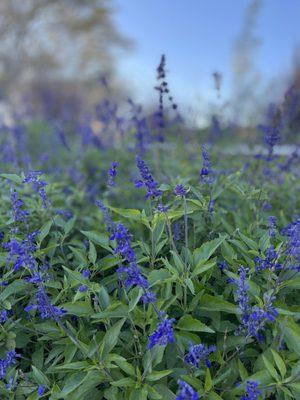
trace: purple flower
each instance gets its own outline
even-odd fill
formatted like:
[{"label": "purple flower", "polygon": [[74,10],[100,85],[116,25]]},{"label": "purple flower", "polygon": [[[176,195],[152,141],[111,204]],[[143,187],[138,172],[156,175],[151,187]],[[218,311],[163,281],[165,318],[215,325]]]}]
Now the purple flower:
[{"label": "purple flower", "polygon": [[50,318],[57,322],[66,312],[66,311],[60,308],[53,305],[50,300],[43,285],[44,284],[39,284],[38,289],[36,293],[36,303],[35,305],[29,304],[25,309],[26,312],[29,312],[34,309],[37,309],[42,319],[45,319]]},{"label": "purple flower", "polygon": [[116,185],[115,180],[115,179],[117,175],[117,168],[119,164],[119,163],[115,161],[113,162],[112,162],[110,167],[108,171],[108,186],[112,186],[111,187]]},{"label": "purple flower", "polygon": [[4,359],[0,359],[0,380],[3,380],[5,377],[7,373],[8,368],[11,366],[15,365],[17,360],[16,359],[21,356],[15,352],[17,351],[13,350],[10,350],[12,351],[9,351]]},{"label": "purple flower", "polygon": [[109,213],[107,208],[103,203],[102,201],[98,200],[95,203],[99,208],[101,211],[104,218],[104,221],[106,225],[106,227],[109,233],[113,233],[115,228],[115,225]]},{"label": "purple flower", "polygon": [[157,300],[157,298],[155,294],[149,290],[146,290],[144,295],[142,296],[142,300],[144,304],[148,304],[155,303]]},{"label": "purple flower", "polygon": [[288,237],[287,249],[286,252],[287,256],[292,257],[294,257],[297,263],[299,263],[300,261],[300,219],[299,217],[296,221],[289,224],[283,229],[281,233],[286,236]]},{"label": "purple flower", "polygon": [[154,179],[148,167],[139,155],[138,157],[137,155],[136,160],[137,166],[139,170],[141,177],[141,179],[135,181],[135,186],[138,188],[145,187],[147,190],[146,198],[152,197],[153,198],[162,196],[163,192],[162,191],[158,189],[158,184]]},{"label": "purple flower", "polygon": [[167,212],[169,207],[168,206],[164,206],[162,203],[158,204],[157,209],[157,210],[162,213]]},{"label": "purple flower", "polygon": [[7,258],[7,263],[14,262],[14,271],[18,271],[21,267],[27,267],[33,270],[36,266],[36,261],[34,255],[35,250],[36,252],[36,248],[35,239],[39,232],[35,231],[28,235],[28,237],[21,242],[18,242],[15,238],[11,238],[9,242],[5,243],[3,246],[5,250],[9,251]]},{"label": "purple flower", "polygon": [[264,141],[268,148],[268,160],[270,160],[273,153],[274,148],[276,144],[278,144],[281,138],[280,132],[282,128],[282,122],[280,110],[278,108],[275,104],[271,103],[269,106],[266,117],[266,123],[258,125],[258,129],[264,134]]},{"label": "purple flower", "polygon": [[40,385],[38,388],[38,394],[39,396],[43,396],[46,390],[46,387],[44,385]]},{"label": "purple flower", "polygon": [[12,208],[14,220],[15,222],[19,222],[21,221],[25,222],[29,214],[29,212],[28,211],[23,209],[24,203],[19,197],[18,193],[12,189],[10,199],[11,197]]},{"label": "purple flower", "polygon": [[183,185],[182,184],[178,184],[178,186],[177,184],[174,190],[174,192],[176,196],[180,196],[184,197],[187,193],[187,191]]},{"label": "purple flower", "polygon": [[158,324],[156,329],[149,337],[148,349],[150,349],[157,345],[162,346],[166,346],[170,341],[170,343],[175,342],[173,327],[175,320],[174,318],[168,319],[167,317],[163,317],[165,318]]},{"label": "purple flower", "polygon": [[209,355],[214,352],[216,351],[216,346],[207,346],[203,344],[198,344],[200,345],[190,345],[188,354],[186,355],[184,359],[186,363],[193,365],[196,367],[199,367],[201,361],[204,361],[207,367],[209,368],[211,367],[211,363],[209,359]]},{"label": "purple flower", "polygon": [[0,324],[3,324],[8,320],[9,316],[9,312],[6,310],[1,310],[0,315]]},{"label": "purple flower", "polygon": [[89,269],[85,269],[82,271],[82,275],[83,277],[88,279],[90,277],[90,273]]},{"label": "purple flower", "polygon": [[236,292],[238,304],[243,316],[248,314],[250,309],[248,292],[249,290],[249,285],[247,281],[247,275],[248,269],[244,268],[246,267],[241,266],[239,270],[239,279],[233,281],[237,286]]},{"label": "purple flower", "polygon": [[149,287],[149,283],[147,279],[142,275],[141,270],[140,270],[135,262],[133,262],[128,266],[120,266],[117,271],[120,276],[123,277],[125,286],[129,287],[130,286],[137,286],[141,288],[146,289]]},{"label": "purple flower", "polygon": [[275,216],[270,216],[268,219],[269,229],[269,233],[270,237],[274,237],[276,236],[277,220]]},{"label": "purple flower", "polygon": [[228,265],[226,261],[221,261],[223,262],[219,262],[218,265],[218,266],[221,271],[221,272],[225,272],[223,271],[228,270]]},{"label": "purple flower", "polygon": [[88,290],[88,286],[84,285],[80,285],[78,289],[80,292],[86,292]]},{"label": "purple flower", "polygon": [[214,212],[215,199],[213,199],[211,198],[208,205],[208,210],[210,214],[213,214]]},{"label": "purple flower", "polygon": [[236,334],[244,334],[248,337],[255,337],[261,342],[264,338],[262,332],[267,322],[268,321],[273,323],[278,315],[278,311],[273,307],[274,296],[265,295],[265,301],[264,308],[256,307],[257,306],[251,307],[248,293],[249,289],[249,285],[247,282],[247,269],[244,267],[240,267],[239,272],[239,279],[238,279],[232,281],[237,285],[237,290],[236,292],[239,308],[241,312],[241,324]]},{"label": "purple flower", "polygon": [[40,180],[40,177],[43,173],[40,171],[30,171],[22,183],[26,183],[31,184],[31,185],[33,189],[40,197],[42,199],[43,205],[45,208],[49,205],[49,201],[46,194],[45,188],[47,185],[46,181]]},{"label": "purple flower", "polygon": [[66,218],[67,219],[69,219],[73,217],[73,215],[72,211],[68,210],[57,209],[56,212],[57,214],[62,216]]},{"label": "purple flower", "polygon": [[244,394],[241,398],[241,400],[258,400],[260,395],[262,394],[261,390],[259,390],[259,383],[255,381],[247,381],[247,383],[245,395]]},{"label": "purple flower", "polygon": [[115,249],[115,253],[119,255],[126,261],[129,263],[137,261],[136,260],[136,256],[131,244],[132,236],[127,228],[127,227],[120,223],[120,224],[114,226],[112,236],[111,234],[110,240],[115,240],[117,244],[116,248]]},{"label": "purple flower", "polygon": [[179,392],[176,398],[176,400],[199,400],[199,397],[197,392],[188,384],[184,381],[182,380],[178,380],[179,390]]},{"label": "purple flower", "polygon": [[280,268],[280,265],[277,265],[277,262],[278,254],[275,250],[274,246],[270,246],[266,253],[266,257],[265,258],[257,257],[255,259],[256,264],[255,268],[257,272],[262,271],[267,269],[272,270],[276,267],[276,268]]},{"label": "purple flower", "polygon": [[202,146],[202,151],[203,163],[202,168],[200,172],[200,178],[205,182],[209,184],[211,184],[213,181],[213,176],[212,178],[213,172],[209,154],[205,146]]}]

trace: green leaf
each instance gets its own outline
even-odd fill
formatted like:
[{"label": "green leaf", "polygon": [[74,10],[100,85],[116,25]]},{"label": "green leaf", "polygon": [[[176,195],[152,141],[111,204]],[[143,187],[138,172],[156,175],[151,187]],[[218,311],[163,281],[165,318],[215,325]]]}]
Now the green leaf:
[{"label": "green leaf", "polygon": [[220,236],[220,237],[206,243],[202,244],[200,248],[195,249],[194,254],[194,259],[196,266],[201,262],[203,262],[207,261],[218,248],[224,241],[227,237],[227,235],[225,236]]},{"label": "green leaf", "polygon": [[207,263],[205,260],[203,265],[203,261],[200,261],[196,266],[193,272],[192,276],[194,277],[212,268],[216,265],[216,261],[212,261]]},{"label": "green leaf", "polygon": [[41,243],[46,236],[48,235],[52,225],[52,220],[50,220],[42,226],[42,228],[38,231],[40,231],[39,235],[37,237],[39,242]]},{"label": "green leaf", "polygon": [[61,365],[54,367],[54,371],[65,370],[78,370],[78,371],[86,369],[92,366],[91,365],[89,362],[85,361],[78,361],[76,362],[69,363],[62,365]]},{"label": "green leaf", "polygon": [[229,313],[234,314],[239,314],[240,312],[237,306],[229,302],[218,297],[206,294],[201,297],[200,302],[200,306],[203,310],[216,312],[217,311]]},{"label": "green leaf", "polygon": [[296,352],[299,356],[300,354],[300,329],[299,325],[295,323],[293,319],[287,317],[283,318],[281,317],[279,318],[278,318],[284,338],[285,341],[288,347],[292,352]]},{"label": "green leaf", "polygon": [[67,235],[68,235],[68,234],[73,228],[75,224],[77,218],[76,217],[75,215],[74,217],[73,217],[66,222],[64,226],[64,234]]},{"label": "green leaf", "polygon": [[64,303],[59,306],[63,308],[63,309],[67,311],[68,314],[70,314],[78,316],[91,316],[94,312],[90,304],[86,302],[82,301],[78,301],[73,303],[72,302]]},{"label": "green leaf", "polygon": [[274,360],[279,371],[283,379],[287,372],[285,364],[281,356],[273,349],[271,349],[272,354],[274,358]]},{"label": "green leaf", "polygon": [[96,263],[97,256],[97,252],[95,247],[93,243],[90,240],[89,243],[89,249],[88,258],[91,263],[94,264]]},{"label": "green leaf", "polygon": [[112,382],[110,383],[112,386],[121,387],[131,387],[135,386],[135,382],[132,378],[126,377],[128,378],[123,378]]},{"label": "green leaf", "polygon": [[178,329],[187,331],[204,332],[210,333],[214,333],[214,330],[213,330],[203,323],[189,315],[184,315],[178,322],[176,326]]},{"label": "green leaf", "polygon": [[83,231],[79,231],[84,235],[92,242],[104,248],[109,251],[111,250],[110,246],[109,245],[109,238],[107,234],[101,233],[94,231]]},{"label": "green leaf", "polygon": [[47,386],[49,389],[50,385],[50,381],[49,380],[44,373],[33,365],[32,366],[33,376],[35,380],[38,384]]},{"label": "green leaf", "polygon": [[112,349],[116,346],[122,327],[124,324],[126,319],[124,318],[123,318],[110,328],[106,332],[102,342],[103,348],[103,354],[104,356],[110,353]]},{"label": "green leaf", "polygon": [[25,290],[30,288],[30,286],[28,283],[21,279],[17,279],[12,282],[12,283],[5,287],[5,288],[1,294],[0,295],[0,301],[4,301],[6,299],[11,295],[19,293],[25,291]]},{"label": "green leaf", "polygon": [[146,380],[153,382],[159,380],[172,373],[172,370],[165,370],[163,371],[153,371],[151,374],[147,375]]},{"label": "green leaf", "polygon": [[271,376],[278,382],[280,381],[279,375],[278,374],[276,370],[271,363],[264,354],[263,356],[262,354],[262,358],[265,365]]},{"label": "green leaf", "polygon": [[130,375],[135,377],[135,368],[129,363],[125,360],[115,360],[114,362],[125,372]]},{"label": "green leaf", "polygon": [[204,386],[205,392],[209,392],[211,389],[213,385],[212,379],[211,377],[210,370],[208,367],[206,370],[205,381],[205,382]]},{"label": "green leaf", "polygon": [[238,363],[239,373],[242,380],[243,381],[245,381],[247,378],[248,377],[248,373],[244,365],[243,364],[240,359],[238,359]]},{"label": "green leaf", "polygon": [[0,174],[1,177],[9,180],[14,182],[18,184],[21,184],[23,181],[23,179],[19,176],[15,174],[7,174],[4,173]]},{"label": "green leaf", "polygon": [[86,373],[84,372],[78,372],[68,376],[68,377],[65,382],[65,384],[60,394],[60,397],[58,398],[65,398],[71,393],[78,387],[81,385],[84,380],[86,376]]}]

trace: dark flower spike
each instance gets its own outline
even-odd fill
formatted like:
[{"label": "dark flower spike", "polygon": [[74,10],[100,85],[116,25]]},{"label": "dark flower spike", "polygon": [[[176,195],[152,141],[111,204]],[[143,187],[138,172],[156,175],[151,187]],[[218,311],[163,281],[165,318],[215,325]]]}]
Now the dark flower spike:
[{"label": "dark flower spike", "polygon": [[23,200],[20,199],[18,194],[15,190],[11,190],[11,197],[10,195],[12,205],[13,217],[15,222],[26,222],[28,215],[29,217],[29,212],[23,208],[24,204]]},{"label": "dark flower spike", "polygon": [[148,349],[150,349],[157,345],[160,346],[165,346],[169,343],[171,343],[175,342],[173,327],[175,320],[174,318],[168,319],[165,315],[164,318],[157,326],[156,330],[149,336]]},{"label": "dark flower spike", "polygon": [[117,170],[119,163],[115,161],[113,162],[112,162],[110,167],[108,171],[108,181],[107,185],[112,187],[116,186],[116,182],[115,181],[117,174]]},{"label": "dark flower spike", "polygon": [[214,182],[212,166],[209,154],[205,146],[202,146],[202,151],[203,163],[202,168],[200,171],[200,177],[203,182],[210,184]]},{"label": "dark flower spike", "polygon": [[30,171],[25,178],[23,182],[24,183],[32,184],[31,185],[33,189],[40,197],[42,199],[43,205],[45,208],[49,205],[49,201],[46,194],[45,187],[48,185],[46,181],[40,180],[40,177],[43,173],[40,171]]},{"label": "dark flower spike", "polygon": [[247,380],[245,396],[244,394],[241,398],[241,400],[258,400],[262,392],[259,388],[259,383],[255,381],[248,381]]},{"label": "dark flower spike", "polygon": [[210,354],[216,351],[216,346],[207,346],[203,344],[195,345],[190,344],[189,350],[188,354],[184,357],[185,362],[198,368],[201,362],[203,361],[209,369],[211,367],[211,363],[209,359]]},{"label": "dark flower spike", "polygon": [[182,380],[178,380],[179,390],[179,392],[176,398],[176,400],[199,400],[199,396],[198,394],[189,384]]},{"label": "dark flower spike", "polygon": [[178,196],[184,197],[187,193],[187,189],[185,189],[185,188],[182,184],[178,184],[178,186],[177,184],[174,190],[175,195]]},{"label": "dark flower spike", "polygon": [[6,356],[4,359],[0,359],[0,380],[2,380],[6,377],[8,370],[8,368],[16,364],[18,356],[19,357],[21,356],[15,352],[17,351],[13,350],[10,350],[12,351],[7,352]]},{"label": "dark flower spike", "polygon": [[141,179],[135,181],[135,186],[138,188],[145,187],[147,190],[146,198],[150,198],[161,197],[163,193],[162,191],[158,189],[158,184],[154,179],[148,167],[145,162],[144,162],[140,156],[136,156],[136,163],[140,173]]}]

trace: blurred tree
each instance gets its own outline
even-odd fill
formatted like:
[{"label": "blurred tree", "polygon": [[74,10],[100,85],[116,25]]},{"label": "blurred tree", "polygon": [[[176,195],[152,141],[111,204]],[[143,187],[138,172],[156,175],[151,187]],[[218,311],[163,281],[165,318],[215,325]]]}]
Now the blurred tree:
[{"label": "blurred tree", "polygon": [[112,18],[113,9],[111,1],[104,0],[0,0],[0,83],[2,90],[8,92],[22,84],[36,81],[43,82],[50,80],[75,80],[89,81],[105,71],[113,72],[113,62],[116,55],[115,50],[129,46],[130,42],[117,31]]}]

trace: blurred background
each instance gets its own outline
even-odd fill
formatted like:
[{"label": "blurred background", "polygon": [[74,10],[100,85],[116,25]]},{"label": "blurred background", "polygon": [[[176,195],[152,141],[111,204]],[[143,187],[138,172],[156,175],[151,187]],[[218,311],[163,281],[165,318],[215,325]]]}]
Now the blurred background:
[{"label": "blurred background", "polygon": [[0,112],[2,124],[8,126],[12,121],[29,115],[53,121],[61,127],[67,124],[82,124],[98,134],[112,114],[120,136],[129,128],[124,121],[134,118],[132,110],[147,117],[155,114],[160,100],[158,69],[162,54],[166,55],[164,67],[171,113],[166,118],[185,121],[185,129],[205,131],[210,138],[223,132],[231,141],[233,137],[254,141],[259,133],[257,126],[267,118],[276,124],[284,122],[284,136],[287,142],[298,142],[300,126],[300,2],[296,0],[163,0],[131,0],[127,1],[115,0],[0,0],[0,93],[1,99]]}]

